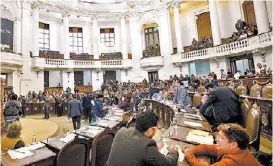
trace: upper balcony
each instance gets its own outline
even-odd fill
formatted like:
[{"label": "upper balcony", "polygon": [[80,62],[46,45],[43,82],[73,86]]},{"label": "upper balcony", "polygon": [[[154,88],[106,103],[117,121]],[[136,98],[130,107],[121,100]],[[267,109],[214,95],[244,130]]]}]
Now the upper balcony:
[{"label": "upper balcony", "polygon": [[227,44],[225,44],[215,47],[209,48],[193,51],[187,52],[185,53],[172,55],[172,63],[183,63],[197,60],[213,58],[220,57],[233,54],[236,54],[248,51],[254,50],[259,48],[263,48],[267,47],[271,45],[272,47],[272,32],[269,32],[262,34],[249,38]]},{"label": "upper balcony", "polygon": [[0,53],[1,55],[1,71],[4,72],[2,71],[13,70],[17,70],[22,68],[23,64],[23,62],[22,55],[16,53],[10,52],[1,51]]},{"label": "upper balcony", "polygon": [[69,60],[63,59],[49,59],[37,57],[33,57],[32,60],[32,66],[33,68],[42,69],[98,69],[96,68],[103,69],[127,69],[132,67],[132,60],[130,59],[110,60],[79,60],[67,59]]},{"label": "upper balcony", "polygon": [[141,59],[140,63],[140,67],[144,69],[145,70],[149,71],[151,69],[158,69],[163,66],[164,66],[164,61],[162,56],[155,56],[151,57],[146,57]]}]

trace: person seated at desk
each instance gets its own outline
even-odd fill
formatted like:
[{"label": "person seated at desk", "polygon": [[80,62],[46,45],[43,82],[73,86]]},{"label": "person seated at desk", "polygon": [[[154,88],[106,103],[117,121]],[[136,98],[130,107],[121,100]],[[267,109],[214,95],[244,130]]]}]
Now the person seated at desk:
[{"label": "person seated at desk", "polygon": [[125,128],[121,128],[116,134],[114,138],[111,150],[109,156],[107,164],[109,166],[144,166],[148,165],[163,166],[177,166],[178,156],[178,152],[176,147],[172,146],[168,147],[168,152],[167,156],[165,156],[159,152],[156,143],[152,138],[156,133],[157,131],[158,117],[155,113],[151,112],[144,112],[138,116],[136,120],[135,127]]},{"label": "person seated at desk", "polygon": [[160,101],[164,99],[164,96],[162,90],[160,90],[159,93],[154,93],[152,97],[153,100]]},{"label": "person seated at desk", "polygon": [[2,152],[6,152],[8,150],[13,149],[17,149],[21,147],[24,147],[25,145],[24,141],[20,138],[22,126],[21,125],[17,120],[16,122],[12,122],[8,127],[7,132],[2,138],[2,141],[1,146]]},{"label": "person seated at desk", "polygon": [[128,109],[128,104],[124,96],[122,98],[122,102],[118,105],[119,107],[120,108],[124,110],[126,112]]},{"label": "person seated at desk", "polygon": [[184,153],[187,160],[192,166],[209,166],[210,164],[200,161],[195,158],[195,155],[206,155],[218,157],[216,163],[210,165],[213,166],[262,166],[254,157],[251,153],[247,148],[249,143],[249,136],[244,128],[237,124],[223,124],[218,127],[219,133],[217,140],[217,144],[213,145],[207,145],[201,144],[195,147],[191,148],[187,147],[183,149],[183,153]]},{"label": "person seated at desk", "polygon": [[222,123],[236,123],[240,121],[241,117],[241,110],[239,98],[239,95],[235,92],[229,88],[225,87],[218,87],[214,88],[214,85],[211,83],[205,85],[205,87],[208,91],[210,93],[207,101],[200,109],[200,113],[205,117],[212,127],[214,131],[218,125]]}]

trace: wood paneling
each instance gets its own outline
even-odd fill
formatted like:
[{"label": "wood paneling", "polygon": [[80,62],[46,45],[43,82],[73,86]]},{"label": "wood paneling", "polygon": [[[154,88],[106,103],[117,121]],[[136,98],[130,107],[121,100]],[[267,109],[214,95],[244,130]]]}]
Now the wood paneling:
[{"label": "wood paneling", "polygon": [[198,17],[196,21],[198,33],[198,40],[200,40],[204,38],[208,38],[212,36],[211,26],[210,17],[210,13],[208,12],[204,12],[206,13],[203,13],[197,16]]},{"label": "wood paneling", "polygon": [[245,22],[252,26],[257,25],[256,20],[254,8],[253,1],[245,1],[242,5],[243,10],[244,14]]}]

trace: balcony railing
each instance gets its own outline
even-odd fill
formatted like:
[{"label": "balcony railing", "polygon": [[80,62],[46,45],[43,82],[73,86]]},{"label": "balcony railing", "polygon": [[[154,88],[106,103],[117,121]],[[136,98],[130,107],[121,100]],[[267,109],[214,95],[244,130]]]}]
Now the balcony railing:
[{"label": "balcony railing", "polygon": [[154,67],[159,66],[157,67],[164,66],[164,61],[162,56],[155,56],[153,57],[149,57],[141,59],[140,66],[143,68],[150,67]]},{"label": "balcony railing", "polygon": [[182,62],[187,62],[196,60],[201,59],[205,59],[222,56],[234,54],[246,51],[250,51],[259,48],[263,48],[272,45],[272,32],[269,32],[255,36],[251,38],[247,38],[242,40],[227,44],[225,44],[215,47],[199,50],[188,52],[185,53],[172,55],[172,61],[173,63]]},{"label": "balcony railing", "polygon": [[48,59],[36,57],[32,58],[32,67],[37,68],[42,68],[40,69],[49,68],[62,68],[67,69],[80,68],[78,69],[86,68],[90,69],[94,68],[128,68],[132,67],[132,60],[128,59],[122,60],[104,60],[90,61],[80,60],[76,60],[68,59],[70,60],[60,59]]}]

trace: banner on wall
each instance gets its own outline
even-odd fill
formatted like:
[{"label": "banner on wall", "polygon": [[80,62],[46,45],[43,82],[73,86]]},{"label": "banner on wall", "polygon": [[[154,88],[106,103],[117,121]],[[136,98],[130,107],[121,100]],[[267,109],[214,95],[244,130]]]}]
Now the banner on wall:
[{"label": "banner on wall", "polygon": [[12,48],[13,46],[13,28],[14,22],[10,20],[2,18],[1,19],[0,28],[1,42],[0,44],[7,45],[11,46],[9,47]]}]

